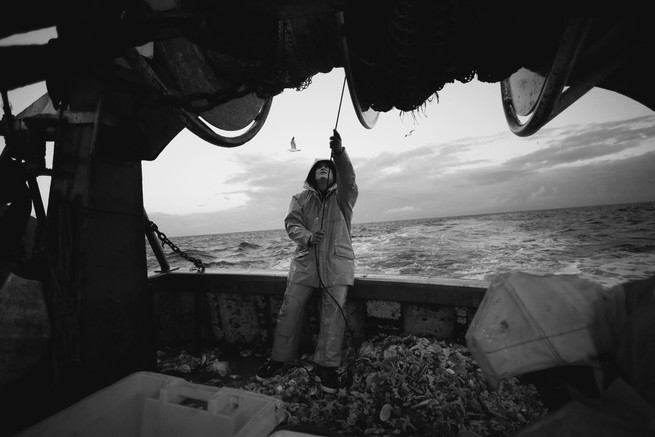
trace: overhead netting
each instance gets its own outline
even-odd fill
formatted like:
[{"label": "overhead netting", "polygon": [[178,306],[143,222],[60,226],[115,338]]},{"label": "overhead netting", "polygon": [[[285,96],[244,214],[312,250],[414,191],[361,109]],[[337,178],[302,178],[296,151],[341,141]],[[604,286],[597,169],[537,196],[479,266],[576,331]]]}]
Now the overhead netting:
[{"label": "overhead netting", "polygon": [[547,68],[557,48],[562,29],[566,23],[566,17],[520,16],[502,14],[494,10],[493,3],[479,0],[358,0],[317,8],[289,13],[279,17],[263,14],[244,15],[243,11],[219,9],[207,18],[203,46],[227,52],[243,63],[245,75],[253,83],[259,97],[273,97],[288,88],[303,89],[309,85],[313,76],[346,65],[340,47],[340,35],[335,16],[338,7],[343,6],[344,22],[343,33],[347,40],[355,87],[362,107],[383,112],[396,108],[402,111],[415,111],[447,84],[457,81],[466,83],[476,78],[484,82],[499,82],[522,67],[538,70]]},{"label": "overhead netting", "polygon": [[[344,11],[344,30],[349,48],[349,55],[353,71],[353,79],[362,108],[386,112],[395,108],[408,113],[421,107],[448,83],[459,82],[466,83],[476,78],[483,82],[500,82],[525,65],[538,70],[548,66],[556,50],[564,23],[563,19],[507,16],[495,13],[486,3],[479,1],[444,0],[438,1],[412,0],[352,1]],[[280,20],[274,70],[272,83],[284,88],[303,88],[314,74],[345,65],[338,48],[338,33],[331,15]]]},{"label": "overhead netting", "polygon": [[447,84],[457,81],[467,83],[476,78],[484,82],[498,82],[506,78],[523,66],[540,66],[548,63],[557,48],[561,23],[516,17],[508,18],[494,12],[486,3],[478,1],[446,0],[438,1],[401,0],[376,3],[367,2],[369,7],[353,7],[348,16],[348,33],[354,77],[362,105],[383,112],[396,108],[402,111],[415,111]]}]

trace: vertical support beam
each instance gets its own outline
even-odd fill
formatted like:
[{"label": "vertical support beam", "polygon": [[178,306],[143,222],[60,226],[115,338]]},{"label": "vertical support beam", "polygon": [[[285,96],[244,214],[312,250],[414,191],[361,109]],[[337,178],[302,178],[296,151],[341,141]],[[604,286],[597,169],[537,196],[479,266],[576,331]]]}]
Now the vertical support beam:
[{"label": "vertical support beam", "polygon": [[60,128],[60,139],[54,152],[53,170],[48,209],[48,234],[47,239],[56,335],[55,356],[60,367],[74,370],[71,376],[88,390],[93,391],[133,372],[154,369],[156,360],[152,335],[152,301],[147,285],[147,272],[145,247],[141,165],[136,140],[128,121],[134,110],[134,102],[129,95],[100,82],[91,79],[77,81],[66,116],[67,120]]}]

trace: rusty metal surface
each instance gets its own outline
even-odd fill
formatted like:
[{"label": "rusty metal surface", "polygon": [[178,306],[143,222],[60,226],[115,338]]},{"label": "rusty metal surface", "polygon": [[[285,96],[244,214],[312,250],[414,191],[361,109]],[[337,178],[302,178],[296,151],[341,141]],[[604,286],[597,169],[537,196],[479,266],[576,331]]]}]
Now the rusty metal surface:
[{"label": "rusty metal surface", "polygon": [[527,116],[532,113],[540,96],[545,79],[542,75],[530,71],[524,68],[522,68],[511,76],[508,80],[509,84],[508,90],[511,90],[509,97],[518,116]]}]

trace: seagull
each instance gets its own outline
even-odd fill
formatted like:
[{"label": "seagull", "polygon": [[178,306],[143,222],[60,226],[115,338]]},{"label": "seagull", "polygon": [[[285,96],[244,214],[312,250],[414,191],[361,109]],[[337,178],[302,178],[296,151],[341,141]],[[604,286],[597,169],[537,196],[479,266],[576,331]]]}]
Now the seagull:
[{"label": "seagull", "polygon": [[405,137],[407,137],[411,135],[412,135],[412,134],[414,131],[414,129],[410,130],[406,135],[405,133]]},{"label": "seagull", "polygon": [[289,149],[288,150],[292,152],[296,152],[302,150],[296,148],[295,137],[292,137],[290,144],[291,144],[291,148]]}]

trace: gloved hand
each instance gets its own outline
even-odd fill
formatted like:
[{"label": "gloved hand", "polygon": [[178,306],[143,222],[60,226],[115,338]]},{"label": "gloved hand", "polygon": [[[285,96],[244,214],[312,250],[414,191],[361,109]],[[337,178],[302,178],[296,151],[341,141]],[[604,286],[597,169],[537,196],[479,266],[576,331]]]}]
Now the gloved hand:
[{"label": "gloved hand", "polygon": [[336,129],[333,129],[333,134],[330,138],[329,144],[332,151],[333,156],[339,155],[344,149],[342,145],[342,141],[340,135]]},{"label": "gloved hand", "polygon": [[309,240],[308,245],[311,246],[319,245],[323,240],[325,235],[325,231],[321,230],[312,233]]}]

